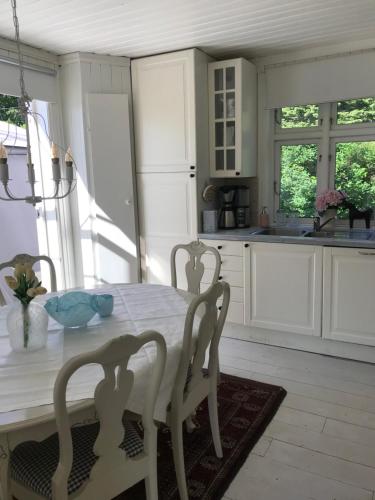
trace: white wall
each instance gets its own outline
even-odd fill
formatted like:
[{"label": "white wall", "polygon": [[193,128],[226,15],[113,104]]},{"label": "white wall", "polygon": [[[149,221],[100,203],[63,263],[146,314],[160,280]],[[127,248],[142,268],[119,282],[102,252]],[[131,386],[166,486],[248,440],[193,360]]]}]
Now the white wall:
[{"label": "white wall", "polygon": [[[99,56],[92,54],[78,53],[60,57],[60,83],[65,143],[71,145],[78,170],[78,183],[76,193],[72,198],[73,202],[73,231],[76,281],[76,285],[92,286],[101,281],[102,277],[100,271],[101,259],[104,254],[108,256],[108,252],[98,251],[98,244],[102,245],[96,233],[96,217],[99,210],[96,206],[94,174],[95,162],[92,163],[90,141],[88,132],[87,93],[108,94],[128,94],[131,107],[131,91],[130,64],[128,59],[123,57]],[[113,208],[113,199],[118,204],[115,211],[120,213],[123,200],[121,184],[107,194]],[[107,161],[111,163],[111,156],[109,151]],[[137,267],[136,279],[139,278],[138,262]],[[127,130],[131,138],[133,137],[132,130]],[[119,255],[122,249],[118,248]],[[99,168],[105,168],[104,164]],[[136,200],[135,192],[133,199]]]}]

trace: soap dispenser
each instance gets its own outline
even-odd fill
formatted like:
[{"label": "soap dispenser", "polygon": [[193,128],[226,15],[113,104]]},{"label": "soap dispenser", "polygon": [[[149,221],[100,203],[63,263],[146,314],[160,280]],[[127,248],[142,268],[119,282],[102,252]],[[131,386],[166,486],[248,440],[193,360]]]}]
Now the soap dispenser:
[{"label": "soap dispenser", "polygon": [[269,227],[269,215],[266,206],[263,206],[262,209],[259,219],[259,223],[261,227]]}]

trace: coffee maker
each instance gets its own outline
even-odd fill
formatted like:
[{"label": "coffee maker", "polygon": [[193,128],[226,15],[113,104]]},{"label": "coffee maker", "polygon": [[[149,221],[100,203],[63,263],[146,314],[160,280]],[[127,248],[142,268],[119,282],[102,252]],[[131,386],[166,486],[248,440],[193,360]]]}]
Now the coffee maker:
[{"label": "coffee maker", "polygon": [[250,219],[250,209],[249,188],[242,185],[238,185],[236,189],[235,206],[236,227],[240,228],[244,228],[249,227]]},{"label": "coffee maker", "polygon": [[230,185],[226,186],[221,186],[219,189],[221,204],[221,208],[219,218],[219,228],[223,229],[244,228],[249,227],[250,211],[249,204],[250,206],[249,195],[249,188],[242,185]]},{"label": "coffee maker", "polygon": [[236,227],[235,208],[236,186],[223,186],[219,188],[221,204],[221,208],[219,218],[219,228],[224,229],[232,229]]}]

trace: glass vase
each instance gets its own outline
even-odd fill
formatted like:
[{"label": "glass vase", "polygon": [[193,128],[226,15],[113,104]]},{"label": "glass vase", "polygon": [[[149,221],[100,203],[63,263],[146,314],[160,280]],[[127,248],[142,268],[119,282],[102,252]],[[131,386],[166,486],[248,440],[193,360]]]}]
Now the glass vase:
[{"label": "glass vase", "polygon": [[48,330],[48,314],[42,305],[36,302],[30,302],[27,306],[19,302],[11,306],[7,319],[7,327],[9,335],[10,344],[13,351],[20,352],[36,351],[45,347],[47,342]]},{"label": "glass vase", "polygon": [[328,208],[321,216],[321,218],[320,222],[321,226],[325,226],[321,229],[324,231],[333,231],[335,230],[337,214],[337,208],[332,207],[334,208]]}]

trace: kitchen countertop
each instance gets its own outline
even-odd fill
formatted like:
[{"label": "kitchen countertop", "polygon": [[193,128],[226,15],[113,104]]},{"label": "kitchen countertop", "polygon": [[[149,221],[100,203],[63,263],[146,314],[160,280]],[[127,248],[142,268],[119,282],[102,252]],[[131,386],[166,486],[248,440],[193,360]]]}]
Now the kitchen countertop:
[{"label": "kitchen countertop", "polygon": [[[361,240],[353,238],[314,237],[298,236],[281,236],[269,235],[251,234],[263,228],[253,226],[248,228],[225,230],[219,230],[214,233],[198,233],[199,239],[218,240],[245,241],[256,242],[295,244],[336,247],[359,248],[364,248],[375,249],[375,230],[355,229],[355,233],[359,231],[370,234],[370,239],[366,240]],[[303,226],[293,227],[289,226],[288,229],[299,229],[308,231],[312,231],[311,226]],[[349,231],[342,227],[344,233]],[[339,227],[337,231],[342,230]]]}]

